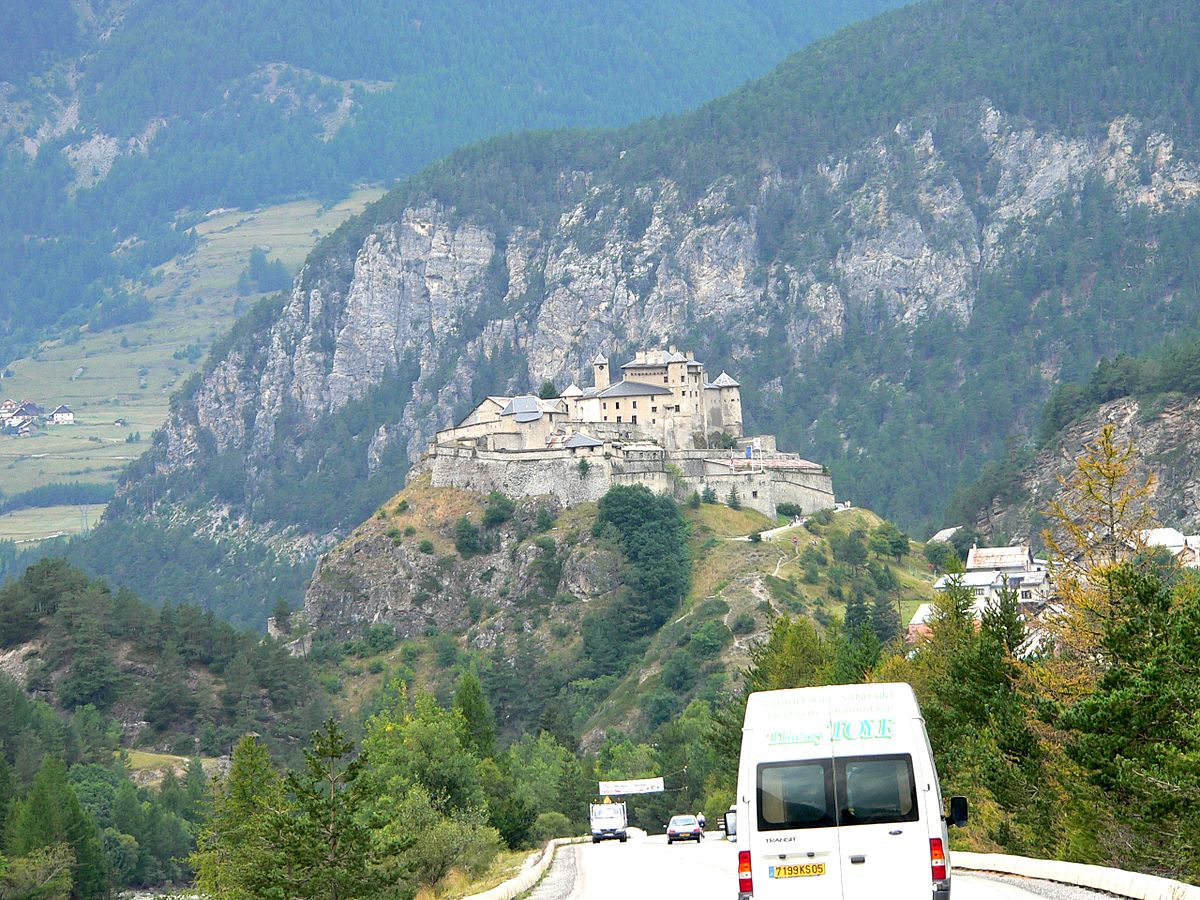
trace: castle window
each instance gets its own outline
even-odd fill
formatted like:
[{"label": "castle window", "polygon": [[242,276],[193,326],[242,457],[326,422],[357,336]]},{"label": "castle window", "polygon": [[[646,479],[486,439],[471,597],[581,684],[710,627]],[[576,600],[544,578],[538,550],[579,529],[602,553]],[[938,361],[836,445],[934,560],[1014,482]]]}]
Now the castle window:
[{"label": "castle window", "polygon": [[606,415],[603,417],[603,421],[606,422],[608,421],[608,417]]},{"label": "castle window", "polygon": [[656,419],[652,419],[652,424],[657,424],[657,420]]},{"label": "castle window", "polygon": [[620,409],[620,403],[618,400],[615,404],[615,408],[618,409]]},{"label": "castle window", "polygon": [[759,491],[756,490],[752,491],[752,498],[757,499],[758,497],[758,492]]},{"label": "castle window", "polygon": [[635,409],[637,409],[637,402],[636,400],[632,402],[632,407]]},{"label": "castle window", "polygon": [[617,416],[616,418],[616,422],[619,423],[623,422],[622,421],[622,417],[621,416]]},{"label": "castle window", "polygon": [[602,409],[607,409],[607,405],[606,402],[603,402],[602,405]]},{"label": "castle window", "polygon": [[637,423],[637,417],[638,416],[635,415],[631,416],[631,423],[636,425]]},{"label": "castle window", "polygon": [[651,407],[651,412],[656,414],[658,410],[656,405]]},{"label": "castle window", "polygon": [[664,376],[663,379],[664,384],[668,383],[668,376]]}]

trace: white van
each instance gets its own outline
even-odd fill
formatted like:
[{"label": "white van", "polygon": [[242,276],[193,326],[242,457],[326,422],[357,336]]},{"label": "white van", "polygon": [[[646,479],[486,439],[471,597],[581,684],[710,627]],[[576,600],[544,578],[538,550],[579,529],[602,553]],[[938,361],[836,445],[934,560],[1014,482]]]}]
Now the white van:
[{"label": "white van", "polygon": [[967,818],[966,798],[951,798],[951,816],[945,816],[932,752],[915,695],[907,683],[833,686],[752,693],[748,698],[740,759],[736,806],[739,900],[803,897],[807,900],[950,900],[947,824],[963,825]]}]

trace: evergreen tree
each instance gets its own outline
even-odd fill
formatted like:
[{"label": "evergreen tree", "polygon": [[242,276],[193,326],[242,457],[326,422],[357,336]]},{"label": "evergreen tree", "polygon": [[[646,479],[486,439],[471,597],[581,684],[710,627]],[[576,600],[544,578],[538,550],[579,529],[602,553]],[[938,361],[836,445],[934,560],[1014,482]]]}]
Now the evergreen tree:
[{"label": "evergreen tree", "polygon": [[72,872],[72,897],[81,900],[107,897],[109,888],[107,864],[98,830],[91,816],[84,811],[68,778],[65,765],[57,757],[47,756],[26,798],[13,803],[8,822],[6,848],[13,856],[21,856],[60,844],[68,845],[75,857]]},{"label": "evergreen tree", "polygon": [[495,753],[495,729],[492,711],[483,691],[482,683],[474,671],[467,671],[460,677],[454,697],[453,708],[461,714],[465,724],[466,736],[466,746],[471,749],[479,759],[491,758]]},{"label": "evergreen tree", "polygon": [[862,626],[871,626],[871,612],[861,591],[853,590],[847,603],[843,626],[843,634],[856,634]]},{"label": "evergreen tree", "polygon": [[881,645],[889,645],[900,637],[901,625],[900,616],[892,597],[881,591],[874,597],[871,620],[872,628],[877,639]]},{"label": "evergreen tree", "polygon": [[741,501],[735,486],[731,486],[727,499],[727,504],[731,509],[738,510],[741,508]]},{"label": "evergreen tree", "polygon": [[196,851],[191,856],[198,887],[213,900],[239,900],[250,897],[273,896],[264,892],[264,888],[273,882],[277,851],[274,816],[281,812],[284,797],[282,781],[272,765],[267,751],[254,736],[245,736],[233,750],[229,772],[223,782],[214,785],[212,793],[212,815],[199,834]]},{"label": "evergreen tree", "polygon": [[706,504],[716,504],[718,501],[717,493],[714,487],[706,484],[701,494],[702,502]]},{"label": "evergreen tree", "polygon": [[363,756],[352,757],[355,747],[332,718],[313,736],[311,746],[304,751],[305,765],[300,772],[289,772],[284,781],[289,800],[285,810],[269,815],[267,821],[276,835],[275,852],[267,882],[286,897],[334,900],[384,896],[396,877],[387,870],[393,862],[380,856],[383,849],[372,839],[372,829],[364,823],[370,798],[361,779],[367,759]]}]

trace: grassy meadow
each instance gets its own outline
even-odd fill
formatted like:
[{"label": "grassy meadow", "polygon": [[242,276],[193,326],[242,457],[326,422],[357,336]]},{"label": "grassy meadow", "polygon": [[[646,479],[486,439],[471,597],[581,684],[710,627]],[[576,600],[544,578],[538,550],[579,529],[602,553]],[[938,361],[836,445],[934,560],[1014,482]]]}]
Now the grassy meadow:
[{"label": "grassy meadow", "polygon": [[[211,343],[231,326],[239,310],[249,307],[260,295],[238,298],[236,285],[254,247],[266,248],[269,259],[280,258],[291,271],[296,271],[315,242],[383,193],[380,189],[362,189],[327,210],[315,201],[299,201],[254,211],[226,210],[209,216],[195,228],[201,239],[195,252],[160,266],[161,280],[146,293],[154,312],[150,320],[93,333],[83,329],[44,343],[32,354],[9,365],[12,375],[0,381],[0,396],[35,401],[48,411],[63,403],[73,408],[76,425],[47,426],[40,435],[24,438],[0,436],[0,492],[10,495],[53,482],[114,482],[123,468],[147,447],[152,433],[165,420],[170,394],[184,378],[201,366]],[[20,511],[0,518],[0,539],[33,540],[64,532],[79,532],[84,521],[77,507]],[[98,516],[89,511],[88,521],[93,524]]]}]

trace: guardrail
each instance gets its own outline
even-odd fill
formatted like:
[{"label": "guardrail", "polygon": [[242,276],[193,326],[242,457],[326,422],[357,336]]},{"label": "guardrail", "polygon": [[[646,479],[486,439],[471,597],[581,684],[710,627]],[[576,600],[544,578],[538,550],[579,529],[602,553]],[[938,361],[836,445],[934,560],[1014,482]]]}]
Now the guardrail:
[{"label": "guardrail", "polygon": [[951,851],[951,863],[953,869],[1015,875],[1088,888],[1135,900],[1200,900],[1200,888],[1169,879],[1100,866],[1031,858],[1002,854],[993,854]]},{"label": "guardrail", "polygon": [[463,900],[510,900],[536,885],[552,863],[557,850],[560,846],[583,842],[590,838],[586,837],[560,838],[548,842],[537,862],[502,884],[485,892],[464,897]]}]

